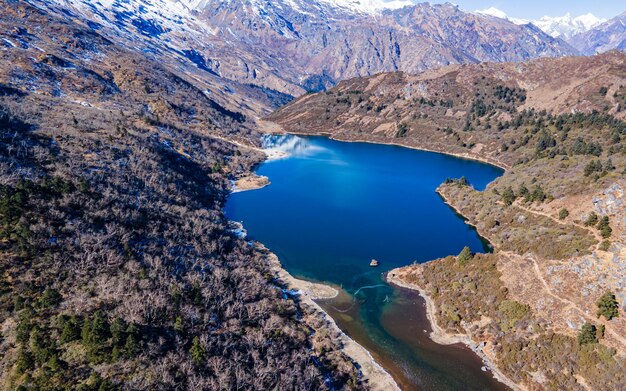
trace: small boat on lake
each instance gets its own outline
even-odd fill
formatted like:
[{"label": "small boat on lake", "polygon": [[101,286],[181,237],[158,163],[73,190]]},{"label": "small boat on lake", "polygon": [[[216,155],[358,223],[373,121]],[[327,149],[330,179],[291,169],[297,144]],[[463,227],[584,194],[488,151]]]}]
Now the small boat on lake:
[{"label": "small boat on lake", "polygon": [[377,267],[379,266],[379,262],[375,259],[372,259],[370,263],[370,267]]}]

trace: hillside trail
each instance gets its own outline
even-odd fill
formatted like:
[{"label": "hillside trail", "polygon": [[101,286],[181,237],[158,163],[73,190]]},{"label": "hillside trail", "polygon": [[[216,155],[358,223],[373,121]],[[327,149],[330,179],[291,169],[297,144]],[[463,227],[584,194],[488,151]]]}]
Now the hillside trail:
[{"label": "hillside trail", "polygon": [[527,212],[535,215],[539,215],[550,219],[560,225],[565,225],[563,226],[572,225],[581,228],[589,232],[598,240],[598,247],[604,239],[603,239],[598,231],[593,229],[589,226],[586,226],[582,224],[574,222],[569,222],[561,220],[545,212],[540,211],[529,208],[521,204],[521,202],[517,202],[513,205]]},{"label": "hillside trail", "polygon": [[[614,331],[612,326],[609,322],[590,316],[574,302],[568,299],[555,294],[552,290],[549,283],[545,279],[539,265],[538,260],[536,255],[532,254],[527,258],[533,263],[533,272],[542,285],[548,295],[558,301],[564,304],[566,309],[572,308],[584,318],[592,323],[600,321],[606,327],[606,331],[610,333],[613,338],[617,341],[626,349],[626,339]],[[514,257],[520,257],[520,255],[509,251],[502,251],[500,254],[509,258]]]}]

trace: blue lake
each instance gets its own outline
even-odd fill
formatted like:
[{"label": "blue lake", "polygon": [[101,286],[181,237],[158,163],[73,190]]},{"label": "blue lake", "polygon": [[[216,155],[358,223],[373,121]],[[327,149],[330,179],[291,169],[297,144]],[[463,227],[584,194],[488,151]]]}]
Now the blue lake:
[{"label": "blue lake", "polygon": [[[242,222],[250,238],[261,242],[278,255],[284,267],[296,277],[330,283],[344,289],[338,298],[320,303],[346,333],[367,348],[404,388],[431,390],[466,390],[505,389],[489,373],[481,370],[481,362],[472,352],[461,346],[442,346],[432,343],[424,330],[429,329],[421,298],[412,291],[393,288],[383,281],[383,273],[393,268],[459,253],[466,244],[476,252],[488,251],[486,244],[434,191],[447,178],[466,177],[475,188],[482,189],[503,172],[497,167],[444,155],[391,146],[362,143],[344,143],[321,137],[289,137],[271,140],[290,153],[290,157],[266,162],[258,167],[257,174],[269,177],[271,185],[259,190],[231,194],[225,211],[230,219]],[[373,258],[380,262],[380,267],[374,269],[368,265]]]}]

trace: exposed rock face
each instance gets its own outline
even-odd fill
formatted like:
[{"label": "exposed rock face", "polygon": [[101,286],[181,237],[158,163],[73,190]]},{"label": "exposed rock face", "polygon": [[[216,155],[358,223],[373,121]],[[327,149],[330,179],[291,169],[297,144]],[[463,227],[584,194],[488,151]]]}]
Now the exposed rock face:
[{"label": "exposed rock face", "polygon": [[35,4],[69,13],[79,19],[87,19],[90,26],[111,38],[138,47],[164,62],[173,62],[180,68],[194,67],[204,78],[217,76],[243,84],[251,84],[296,96],[308,91],[320,90],[346,78],[399,70],[413,73],[444,65],[488,61],[520,61],[532,58],[576,54],[575,50],[563,41],[552,38],[533,25],[517,25],[502,19],[463,12],[451,4],[431,5],[427,3],[395,9],[382,10],[374,6],[358,6],[346,1],[328,1],[283,0],[268,2],[253,0],[209,0],[105,1],[94,3],[75,0],[31,1]]},{"label": "exposed rock face", "polygon": [[589,31],[575,36],[569,40],[570,44],[582,53],[586,55],[592,55],[598,53],[603,53],[614,49],[621,50],[626,50],[626,11],[620,15],[608,21]]}]

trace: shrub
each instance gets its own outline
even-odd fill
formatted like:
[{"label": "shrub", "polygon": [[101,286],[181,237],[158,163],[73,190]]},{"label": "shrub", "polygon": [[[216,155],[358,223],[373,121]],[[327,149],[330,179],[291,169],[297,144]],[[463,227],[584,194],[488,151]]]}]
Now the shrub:
[{"label": "shrub", "polygon": [[597,172],[602,172],[604,167],[600,161],[601,160],[592,160],[585,166],[584,170],[584,174],[585,176],[589,176]]},{"label": "shrub", "polygon": [[463,266],[473,259],[474,255],[471,251],[471,249],[467,246],[466,245],[457,257],[457,262],[461,265]]},{"label": "shrub", "polygon": [[609,251],[611,244],[612,243],[608,240],[605,240],[600,244],[599,249],[602,251]]},{"label": "shrub", "polygon": [[603,316],[608,320],[610,320],[619,316],[618,304],[616,300],[615,296],[612,292],[608,291],[603,295],[601,296],[597,303],[598,308],[597,315],[598,317]]},{"label": "shrub", "polygon": [[578,337],[578,341],[579,345],[594,344],[598,342],[596,335],[596,326],[589,323],[585,323],[582,327],[579,333]]},{"label": "shrub", "polygon": [[587,226],[595,226],[598,222],[598,216],[595,212],[591,212],[584,223]]},{"label": "shrub", "polygon": [[559,212],[559,219],[562,220],[566,219],[569,215],[569,211],[565,208],[562,208]]},{"label": "shrub", "polygon": [[47,308],[58,305],[62,300],[62,298],[58,291],[55,290],[50,288],[46,288],[40,300],[40,304],[43,308]]},{"label": "shrub", "polygon": [[608,239],[612,234],[612,230],[609,224],[610,223],[609,218],[608,216],[603,216],[597,224],[597,227],[601,234],[601,235],[604,239]]},{"label": "shrub", "polygon": [[512,205],[516,198],[515,192],[513,191],[512,187],[508,186],[503,192],[501,198],[502,202],[507,206],[508,206]]},{"label": "shrub", "polygon": [[401,124],[400,122],[397,126],[396,138],[400,138],[405,137],[408,132],[409,129],[407,124],[403,122]]},{"label": "shrub", "polygon": [[498,309],[502,314],[503,317],[500,321],[501,326],[505,331],[510,329],[514,326],[517,321],[522,319],[530,313],[530,307],[517,301],[513,300],[503,300],[498,307]]}]

